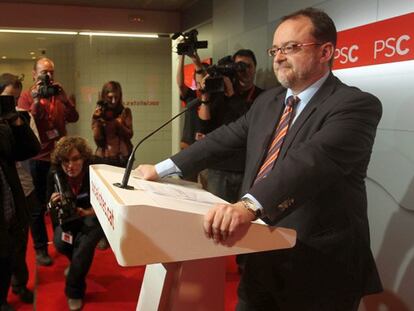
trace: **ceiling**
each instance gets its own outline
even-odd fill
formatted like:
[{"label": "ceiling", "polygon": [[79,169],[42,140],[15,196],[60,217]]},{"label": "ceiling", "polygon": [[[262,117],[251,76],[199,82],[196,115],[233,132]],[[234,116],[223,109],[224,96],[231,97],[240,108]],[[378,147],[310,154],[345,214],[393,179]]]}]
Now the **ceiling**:
[{"label": "ceiling", "polygon": [[25,3],[38,4],[62,5],[83,6],[87,7],[106,8],[133,9],[153,10],[168,11],[176,11],[180,12],[195,2],[195,0],[15,0],[9,1],[0,1],[1,2]]},{"label": "ceiling", "polygon": [[[59,45],[64,45],[68,44],[74,40],[73,36],[44,35],[26,34],[14,34],[0,33],[0,63],[6,60],[2,60],[3,55],[7,57],[7,61],[14,59],[19,60],[31,60],[32,56],[29,52],[35,52],[34,57],[42,56],[42,52]],[[16,0],[10,1],[0,1],[4,3],[10,2],[17,3],[43,4],[58,5],[65,5],[91,7],[98,8],[109,8],[132,9],[149,10],[173,12],[179,12],[184,10],[196,2],[196,0]]]}]

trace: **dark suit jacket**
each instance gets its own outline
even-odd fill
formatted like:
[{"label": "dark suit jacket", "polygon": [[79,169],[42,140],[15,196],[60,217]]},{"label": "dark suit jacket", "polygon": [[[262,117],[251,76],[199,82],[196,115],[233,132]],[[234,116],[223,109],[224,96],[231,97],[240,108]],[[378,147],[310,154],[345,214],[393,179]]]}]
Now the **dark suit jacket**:
[{"label": "dark suit jacket", "polygon": [[274,168],[265,179],[253,185],[254,179],[265,156],[272,134],[284,108],[285,88],[279,87],[267,91],[260,96],[247,114],[228,126],[223,126],[189,148],[172,157],[173,162],[185,173],[201,169],[217,159],[225,157],[241,147],[245,147],[247,151],[246,165],[242,193],[250,193],[261,203],[264,209],[265,220],[268,224],[296,229],[299,243],[323,253],[334,261],[340,263],[341,269],[352,275],[357,284],[355,289],[364,293],[377,292],[381,286],[370,247],[366,192],[364,180],[371,153],[377,126],[382,114],[381,103],[377,98],[356,88],[347,86],[331,74],[314,96],[289,130]]},{"label": "dark suit jacket", "polygon": [[[13,227],[13,234],[23,234],[23,228],[28,225],[28,210],[26,204],[25,198],[16,169],[15,162],[25,160],[37,154],[40,150],[40,143],[30,128],[26,123],[20,126],[10,126],[0,123],[0,164],[5,174],[12,191],[16,210],[16,222]],[[7,231],[4,219],[4,211],[0,203],[0,256],[4,256],[9,255],[10,245],[12,240],[9,235],[11,233]]]}]

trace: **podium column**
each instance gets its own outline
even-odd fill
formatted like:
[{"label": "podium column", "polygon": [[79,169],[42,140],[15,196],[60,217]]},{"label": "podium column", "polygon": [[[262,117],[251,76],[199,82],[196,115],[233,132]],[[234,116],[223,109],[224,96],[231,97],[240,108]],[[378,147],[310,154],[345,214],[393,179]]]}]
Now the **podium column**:
[{"label": "podium column", "polygon": [[225,285],[225,274],[226,256],[206,259],[194,260],[164,264],[157,264],[147,265],[136,311],[224,311]]}]

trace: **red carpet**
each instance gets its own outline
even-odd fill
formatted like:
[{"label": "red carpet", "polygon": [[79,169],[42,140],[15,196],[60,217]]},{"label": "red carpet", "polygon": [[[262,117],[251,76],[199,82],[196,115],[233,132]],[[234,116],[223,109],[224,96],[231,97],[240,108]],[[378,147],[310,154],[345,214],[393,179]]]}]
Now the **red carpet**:
[{"label": "red carpet", "polygon": [[[94,260],[90,271],[87,278],[87,293],[85,299],[84,311],[135,311],[136,307],[138,294],[142,283],[145,267],[127,268],[121,267],[117,264],[113,252],[109,249],[104,251],[96,250]],[[53,246],[49,246],[49,252],[55,263],[50,267],[35,266],[35,259],[31,238],[29,238],[29,242],[27,254],[27,260],[30,276],[28,288],[34,290],[35,294],[35,303],[31,305],[24,304],[19,301],[17,296],[10,293],[8,300],[17,311],[27,311],[31,310],[40,311],[64,311],[68,310],[66,299],[64,292],[64,277],[63,273],[68,264],[68,260],[62,255],[56,252]],[[228,261],[226,279],[226,292],[225,311],[234,310],[236,303],[236,290],[239,279],[236,266],[234,262],[234,257],[229,257]],[[50,224],[48,222],[49,240],[52,236]]]}]

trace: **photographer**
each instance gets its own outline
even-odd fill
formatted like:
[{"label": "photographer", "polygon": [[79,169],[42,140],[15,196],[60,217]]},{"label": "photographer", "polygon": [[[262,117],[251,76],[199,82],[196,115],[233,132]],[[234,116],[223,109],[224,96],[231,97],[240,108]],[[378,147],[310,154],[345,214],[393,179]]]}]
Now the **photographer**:
[{"label": "photographer", "polygon": [[83,305],[83,300],[86,290],[86,276],[92,263],[96,245],[103,236],[103,232],[91,206],[89,194],[89,165],[93,155],[84,138],[75,136],[66,136],[59,140],[51,157],[52,166],[48,179],[47,191],[52,215],[57,215],[55,220],[59,225],[55,228],[54,237],[54,244],[58,251],[66,256],[70,261],[70,267],[65,271],[66,279],[65,292],[70,310],[80,310]]},{"label": "photographer", "polygon": [[[227,59],[225,63],[233,68],[237,68],[236,72],[231,72],[231,76],[224,75],[221,77],[224,88],[222,93],[212,92],[206,87],[207,80],[212,78],[208,75],[203,79],[203,93],[202,98],[203,102],[200,107],[198,114],[201,125],[201,131],[208,133],[221,126],[234,121],[247,112],[255,99],[263,90],[254,85],[257,62],[254,53],[250,50],[243,49],[236,52],[232,57],[229,64]],[[208,175],[207,190],[231,203],[238,201],[241,184],[243,179],[245,159],[245,151],[237,149],[233,156],[224,161],[218,162],[208,168]]]},{"label": "photographer", "polygon": [[40,148],[39,142],[27,123],[16,112],[9,108],[5,109],[6,104],[10,103],[10,98],[12,105],[6,105],[11,108],[14,108],[14,101],[12,96],[0,96],[0,310],[5,311],[11,311],[15,310],[7,303],[7,296],[10,285],[12,272],[15,269],[17,253],[21,252],[21,248],[25,245],[27,239],[28,221],[29,217],[26,203],[23,192],[16,169],[16,161],[23,161],[35,155],[39,152]]},{"label": "photographer", "polygon": [[[33,292],[27,288],[27,284],[29,277],[29,273],[26,261],[26,254],[28,238],[28,226],[25,225],[23,239],[16,241],[15,250],[13,273],[11,282],[12,286],[12,292],[19,296],[20,300],[26,303],[33,303]],[[16,162],[16,167],[19,178],[25,197],[27,204],[23,207],[29,211],[36,207],[39,203],[36,196],[32,179],[28,165],[28,160]],[[16,99],[18,99],[22,90],[22,79],[10,73],[5,73],[0,76],[0,96],[9,96],[14,113]],[[38,132],[33,119],[28,111],[20,111],[17,112],[20,117],[25,118],[31,129],[38,139]],[[5,108],[3,105],[2,110]],[[3,99],[7,97],[2,97]]]},{"label": "photographer", "polygon": [[94,139],[97,146],[95,155],[101,158],[106,162],[118,166],[125,167],[129,156],[132,150],[132,146],[131,139],[133,135],[132,114],[130,108],[124,108],[122,101],[122,89],[120,83],[115,81],[110,81],[105,83],[102,89],[100,98],[92,117],[92,130]]},{"label": "photographer", "polygon": [[66,136],[66,122],[76,122],[80,116],[76,110],[74,101],[68,98],[60,84],[54,81],[54,65],[53,61],[47,58],[40,58],[34,63],[33,74],[34,85],[28,90],[23,92],[18,103],[19,108],[29,111],[33,116],[39,132],[41,147],[40,153],[30,161],[30,168],[37,196],[41,203],[41,209],[32,210],[32,228],[37,264],[47,266],[52,264],[52,260],[48,254],[47,245],[48,239],[44,219],[44,215],[46,207],[46,184],[47,176],[50,166],[50,155],[53,150],[55,142],[61,137]]}]

